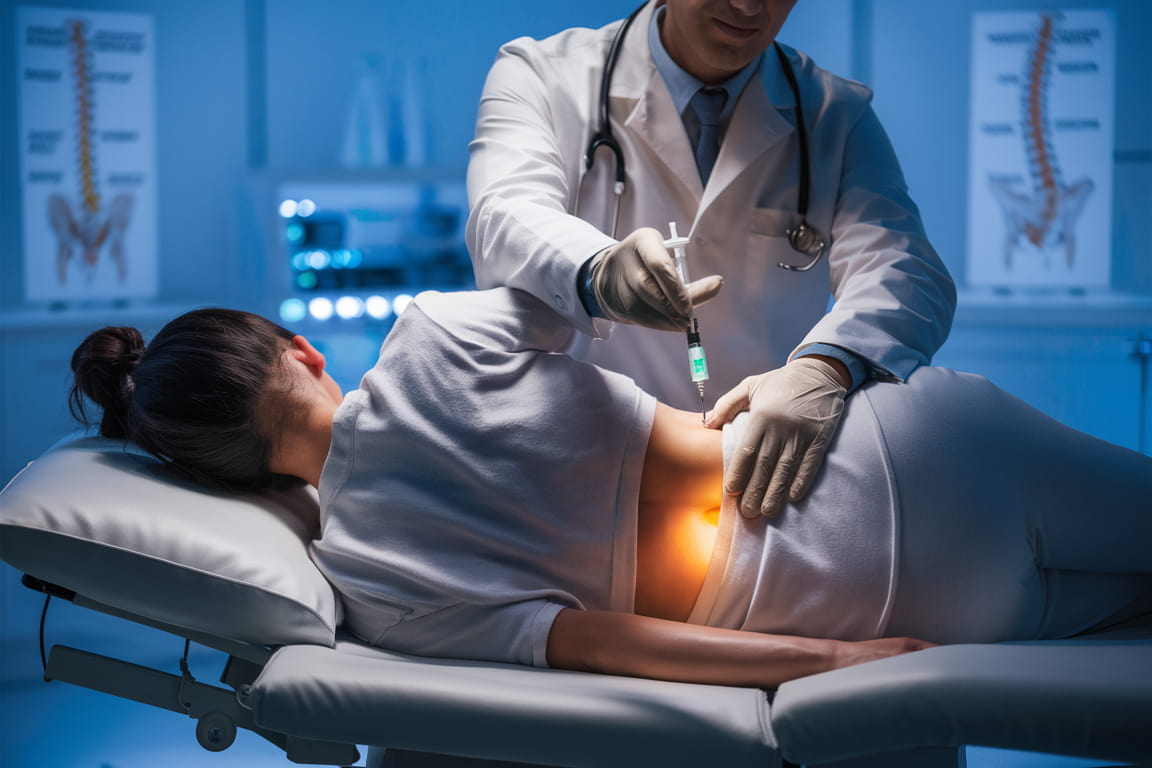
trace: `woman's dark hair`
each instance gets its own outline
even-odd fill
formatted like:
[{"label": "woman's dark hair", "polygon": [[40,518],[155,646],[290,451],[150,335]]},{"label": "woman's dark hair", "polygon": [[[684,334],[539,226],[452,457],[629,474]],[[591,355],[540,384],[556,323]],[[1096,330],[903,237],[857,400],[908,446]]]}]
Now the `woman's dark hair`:
[{"label": "woman's dark hair", "polygon": [[68,399],[73,416],[89,425],[86,399],[102,409],[99,431],[102,436],[128,439],[195,481],[229,491],[253,491],[283,485],[287,479],[270,471],[269,462],[272,440],[283,424],[283,418],[274,418],[276,409],[260,409],[261,397],[274,382],[282,353],[290,346],[293,333],[259,316],[241,311],[215,308],[191,311],[170,322],[146,345],[136,328],[110,326],[90,334],[75,351],[70,362],[75,380]]}]

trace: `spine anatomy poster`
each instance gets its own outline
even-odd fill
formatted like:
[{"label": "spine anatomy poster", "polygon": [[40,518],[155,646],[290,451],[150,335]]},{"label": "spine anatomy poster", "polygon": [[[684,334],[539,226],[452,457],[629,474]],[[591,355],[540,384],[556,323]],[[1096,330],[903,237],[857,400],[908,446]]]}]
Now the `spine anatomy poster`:
[{"label": "spine anatomy poster", "polygon": [[1114,83],[1114,15],[1105,9],[974,14],[972,32],[970,163],[968,222],[968,282],[974,286],[1041,288],[1107,288],[1110,282]]},{"label": "spine anatomy poster", "polygon": [[153,297],[157,292],[158,276],[156,248],[154,35],[152,16],[22,6],[17,11],[19,130],[24,239],[25,295],[29,302]]}]

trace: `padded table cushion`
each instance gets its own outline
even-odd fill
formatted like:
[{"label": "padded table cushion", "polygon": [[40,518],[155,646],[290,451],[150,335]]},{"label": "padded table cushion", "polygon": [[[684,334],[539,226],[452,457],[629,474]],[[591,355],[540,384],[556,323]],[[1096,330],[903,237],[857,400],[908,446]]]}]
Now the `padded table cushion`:
[{"label": "padded table cushion", "polygon": [[697,685],[509,665],[414,657],[342,641],[333,648],[295,646],[279,649],[255,682],[246,701],[260,726],[305,737],[469,757],[592,768],[633,768],[637,765],[772,768],[779,765],[770,723],[767,695],[756,689]]},{"label": "padded table cushion", "polygon": [[273,646],[294,643],[334,644],[339,604],[330,586],[310,560],[306,549],[318,523],[316,495],[307,488],[239,497],[215,494],[177,480],[161,463],[118,440],[85,438],[53,448],[18,474],[0,494],[0,558],[21,571],[119,609],[157,621],[244,642]]},{"label": "padded table cushion", "polygon": [[795,680],[782,685],[773,702],[773,726],[785,758],[796,763],[816,764],[870,754],[926,746],[959,746],[968,744],[1146,764],[1152,761],[1152,643],[1145,632],[1144,639],[1113,640],[1102,637],[1064,641],[943,646]]}]

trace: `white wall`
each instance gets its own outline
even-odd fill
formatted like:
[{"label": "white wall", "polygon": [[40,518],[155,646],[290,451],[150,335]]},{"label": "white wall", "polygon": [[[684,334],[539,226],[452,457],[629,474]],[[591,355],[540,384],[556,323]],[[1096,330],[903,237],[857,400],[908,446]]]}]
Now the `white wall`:
[{"label": "white wall", "polygon": [[[463,170],[467,162],[467,145],[472,136],[477,102],[487,69],[501,44],[519,36],[543,37],[572,26],[598,27],[625,15],[633,5],[619,0],[588,0],[578,3],[531,0],[455,0],[433,3],[341,0],[339,15],[331,12],[332,5],[305,0],[276,0],[266,6],[268,81],[268,162],[277,169],[324,170],[336,166],[349,91],[363,54],[372,54],[386,61],[425,62],[430,94],[427,107],[433,135],[431,165]],[[812,0],[801,3],[787,23],[784,39],[812,53],[837,72],[850,68],[852,0]]]}]

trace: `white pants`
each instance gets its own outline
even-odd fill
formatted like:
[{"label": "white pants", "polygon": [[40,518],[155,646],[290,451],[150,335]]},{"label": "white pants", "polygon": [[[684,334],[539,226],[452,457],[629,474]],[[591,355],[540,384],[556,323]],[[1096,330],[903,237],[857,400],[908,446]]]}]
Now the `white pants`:
[{"label": "white pants", "polygon": [[980,642],[1063,637],[1152,609],[1152,459],[1064,426],[978,376],[937,368],[921,368],[903,384],[876,383],[851,396],[870,398],[890,453],[899,506],[896,592],[886,634],[912,636],[936,642]]}]

